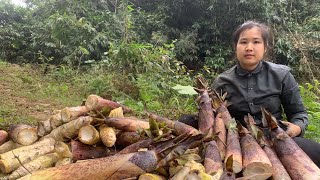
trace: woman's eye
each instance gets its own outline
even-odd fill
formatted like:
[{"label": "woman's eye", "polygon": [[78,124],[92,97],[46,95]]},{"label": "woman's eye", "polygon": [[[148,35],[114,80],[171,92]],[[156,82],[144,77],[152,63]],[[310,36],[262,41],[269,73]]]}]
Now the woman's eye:
[{"label": "woman's eye", "polygon": [[260,41],[254,41],[255,44],[260,44],[262,42]]},{"label": "woman's eye", "polygon": [[240,44],[246,44],[248,42],[244,41],[240,41]]}]

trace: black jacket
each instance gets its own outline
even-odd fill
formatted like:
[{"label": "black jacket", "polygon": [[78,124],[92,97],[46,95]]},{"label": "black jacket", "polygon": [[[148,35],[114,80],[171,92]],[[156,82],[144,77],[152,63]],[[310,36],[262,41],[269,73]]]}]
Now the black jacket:
[{"label": "black jacket", "polygon": [[261,61],[255,69],[251,73],[241,68],[239,64],[236,65],[218,76],[215,80],[213,85],[213,89],[228,93],[227,99],[231,104],[228,108],[231,115],[237,120],[244,124],[243,117],[249,113],[253,116],[258,126],[262,126],[262,120],[261,107],[265,108],[275,116],[278,120],[282,120],[282,114],[284,111],[289,121],[299,126],[302,131],[301,136],[303,135],[308,122],[308,116],[300,95],[299,87],[293,76],[290,72],[290,68],[286,66],[264,61]]}]

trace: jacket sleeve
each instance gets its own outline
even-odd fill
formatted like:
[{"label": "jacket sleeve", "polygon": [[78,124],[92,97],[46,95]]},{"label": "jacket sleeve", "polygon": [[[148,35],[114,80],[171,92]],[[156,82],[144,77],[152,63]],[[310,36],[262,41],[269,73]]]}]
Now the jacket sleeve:
[{"label": "jacket sleeve", "polygon": [[298,136],[303,136],[305,132],[305,130],[308,124],[308,115],[305,107],[304,107],[300,93],[299,86],[293,76],[289,71],[286,76],[284,78],[282,82],[283,87],[281,97],[281,102],[285,113],[288,119],[288,121],[299,126],[301,129],[301,134]]}]

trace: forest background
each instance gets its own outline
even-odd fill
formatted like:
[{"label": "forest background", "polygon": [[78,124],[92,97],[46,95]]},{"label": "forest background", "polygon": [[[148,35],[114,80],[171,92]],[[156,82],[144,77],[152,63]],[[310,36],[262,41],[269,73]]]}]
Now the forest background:
[{"label": "forest background", "polygon": [[[274,34],[274,47],[268,58],[273,62],[289,66],[299,83],[302,96],[309,113],[310,123],[306,136],[319,142],[320,126],[319,82],[320,48],[320,4],[319,0],[187,0],[49,0],[26,0],[24,6],[14,5],[8,0],[0,0],[0,66],[2,74],[2,88],[9,87],[1,92],[0,119],[1,126],[5,127],[11,123],[21,122],[34,123],[38,119],[28,115],[25,106],[17,105],[9,97],[15,95],[20,97],[17,102],[25,98],[35,102],[47,102],[51,107],[77,106],[90,94],[97,94],[103,97],[120,102],[133,109],[137,114],[143,116],[144,108],[175,120],[182,114],[196,113],[196,96],[190,89],[194,84],[195,77],[202,75],[211,83],[216,75],[235,64],[231,43],[231,34],[236,27],[247,20],[257,20],[270,26]],[[36,107],[37,111],[45,111],[49,106],[41,107],[34,104],[28,106]],[[12,91],[10,95],[4,94],[8,89]],[[23,71],[12,64],[24,67]]]}]

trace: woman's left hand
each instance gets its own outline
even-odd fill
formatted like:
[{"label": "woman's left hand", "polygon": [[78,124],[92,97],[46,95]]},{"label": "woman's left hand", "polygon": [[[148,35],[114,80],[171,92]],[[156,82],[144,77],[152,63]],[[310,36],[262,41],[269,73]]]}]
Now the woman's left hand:
[{"label": "woman's left hand", "polygon": [[299,126],[287,121],[281,121],[283,124],[287,126],[287,128],[286,133],[291,137],[295,137],[301,134],[301,128]]}]

